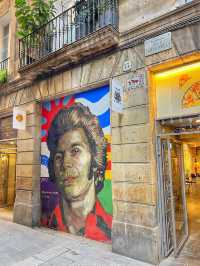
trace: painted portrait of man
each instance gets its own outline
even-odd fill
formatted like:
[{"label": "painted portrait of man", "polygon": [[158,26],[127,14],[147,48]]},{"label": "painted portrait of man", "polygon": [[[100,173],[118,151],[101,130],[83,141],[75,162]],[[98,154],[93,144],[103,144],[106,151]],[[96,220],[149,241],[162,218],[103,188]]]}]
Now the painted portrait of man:
[{"label": "painted portrait of man", "polygon": [[104,189],[105,173],[107,165],[107,142],[97,116],[92,113],[89,107],[79,102],[75,102],[67,108],[61,108],[53,118],[49,128],[46,141],[49,152],[48,167],[49,179],[56,187],[59,194],[59,199],[50,214],[46,222],[48,227],[87,237],[95,240],[111,242],[112,215],[106,211],[98,196],[100,192]]}]

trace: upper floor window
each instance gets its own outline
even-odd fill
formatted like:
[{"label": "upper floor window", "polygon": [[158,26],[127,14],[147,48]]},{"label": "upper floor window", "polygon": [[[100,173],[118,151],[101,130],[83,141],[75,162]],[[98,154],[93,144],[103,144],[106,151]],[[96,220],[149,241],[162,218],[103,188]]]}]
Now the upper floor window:
[{"label": "upper floor window", "polygon": [[10,33],[9,35],[9,30],[10,14],[8,13],[4,16],[0,17],[0,63],[9,57],[9,39]]},{"label": "upper floor window", "polygon": [[9,35],[9,25],[7,25],[3,27],[2,32],[2,43],[1,45],[2,47],[1,52],[2,50],[1,55],[1,59],[2,61],[8,58],[8,51]]},{"label": "upper floor window", "polygon": [[192,2],[194,0],[177,0],[177,6],[181,6],[188,3]]},{"label": "upper floor window", "polygon": [[6,82],[8,78],[9,61],[9,28],[10,14],[8,13],[4,16],[0,17],[0,85],[5,83]]},{"label": "upper floor window", "polygon": [[55,13],[55,17],[56,16],[60,14],[66,10],[73,5],[75,1],[70,0],[72,1],[58,0],[55,2],[56,15]]}]

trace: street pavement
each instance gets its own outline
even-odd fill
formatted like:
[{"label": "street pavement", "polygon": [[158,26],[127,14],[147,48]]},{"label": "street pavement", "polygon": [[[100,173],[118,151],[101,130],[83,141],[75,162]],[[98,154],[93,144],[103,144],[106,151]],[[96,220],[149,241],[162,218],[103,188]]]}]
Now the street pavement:
[{"label": "street pavement", "polygon": [[[152,265],[132,259],[111,252],[111,245],[94,241],[77,236],[43,228],[31,228],[10,222],[0,218],[0,266],[36,266],[40,265],[45,266],[120,266],[152,266]],[[200,266],[200,257],[199,252],[200,242],[199,237],[192,237],[177,259],[170,257],[162,262],[159,266]]]},{"label": "street pavement", "polygon": [[127,266],[150,266],[150,264],[143,263],[111,252],[111,246],[107,244],[97,242],[73,235],[42,228],[34,228],[34,229],[0,219],[0,266],[35,266],[39,265],[46,266],[97,266],[116,266],[120,265]]}]

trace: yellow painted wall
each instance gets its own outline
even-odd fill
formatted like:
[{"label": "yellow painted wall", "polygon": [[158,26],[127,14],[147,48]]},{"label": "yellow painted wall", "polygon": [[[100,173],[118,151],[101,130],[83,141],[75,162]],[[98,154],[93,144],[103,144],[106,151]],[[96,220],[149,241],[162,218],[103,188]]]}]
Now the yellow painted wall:
[{"label": "yellow painted wall", "polygon": [[9,162],[8,179],[8,193],[7,204],[13,206],[14,204],[15,196],[15,192],[16,172],[16,154],[9,154]]},{"label": "yellow painted wall", "polygon": [[[7,189],[7,200],[6,205],[13,206],[14,204],[15,196],[15,192],[16,174],[16,155],[14,150],[6,149],[7,147],[8,149],[8,145],[1,144],[0,147],[1,148],[0,152],[8,156],[8,167],[7,171],[9,171],[5,174],[7,174],[7,185],[6,183]],[[4,189],[3,185],[5,186],[5,184],[3,184],[0,181],[0,204],[2,204],[3,196],[2,192],[3,194]],[[15,148],[15,146],[14,145],[10,145],[9,148]],[[3,174],[1,170],[0,172],[0,177],[2,180],[1,175]],[[0,166],[2,165],[1,158],[0,160]],[[2,170],[4,168],[0,169]]]},{"label": "yellow painted wall", "polygon": [[186,176],[190,177],[192,172],[193,162],[192,155],[192,151],[188,144],[183,144],[184,159],[184,163],[185,175]]}]

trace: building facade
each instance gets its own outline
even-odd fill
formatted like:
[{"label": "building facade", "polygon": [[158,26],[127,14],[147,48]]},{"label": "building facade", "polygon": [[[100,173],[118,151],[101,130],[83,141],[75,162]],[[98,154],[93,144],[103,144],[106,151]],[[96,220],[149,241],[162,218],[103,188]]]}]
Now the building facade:
[{"label": "building facade", "polygon": [[[167,190],[163,180],[166,180],[163,171],[164,152],[160,151],[164,142],[164,134],[174,132],[170,126],[177,119],[198,115],[199,111],[198,105],[188,105],[186,110],[172,110],[177,102],[172,103],[168,93],[172,83],[167,79],[159,83],[159,74],[172,69],[177,73],[185,66],[198,66],[200,56],[199,51],[200,27],[200,1],[160,0],[152,1],[110,0],[108,5],[102,1],[104,7],[88,4],[78,11],[76,1],[68,1],[62,14],[48,24],[49,31],[41,29],[29,38],[19,41],[16,36],[15,4],[13,0],[1,0],[0,5],[0,37],[1,57],[0,70],[7,70],[7,80],[0,85],[0,152],[1,158],[0,205],[13,205],[13,221],[28,226],[45,226],[85,236],[94,239],[111,243],[113,251],[140,260],[156,264],[172,252],[177,253],[187,236],[187,228],[182,226],[179,240],[175,229],[176,223],[176,215],[173,205],[167,206],[166,201],[173,201],[167,195],[173,192],[173,188]],[[123,88],[123,112],[119,113],[111,110],[111,95],[113,80],[119,82]],[[12,129],[13,107],[26,111],[26,130]],[[70,164],[77,163],[76,170],[67,170],[67,175],[61,166],[66,159],[68,149],[71,150]],[[174,80],[183,86],[190,78],[184,72]],[[89,178],[75,187],[72,181],[85,176]],[[74,129],[79,142],[72,143]],[[169,83],[164,94],[160,93],[165,83]],[[88,154],[82,162],[79,155],[84,152]],[[32,40],[37,40],[38,47],[31,47]],[[81,204],[80,210],[75,203],[77,196]],[[87,191],[89,196],[86,200],[83,196]],[[78,167],[85,163],[84,170]],[[89,7],[89,13],[82,12]],[[60,117],[62,112],[67,119]],[[197,77],[193,83],[199,83]],[[184,91],[184,95],[188,91],[188,86]],[[56,176],[60,176],[61,183]]]}]

